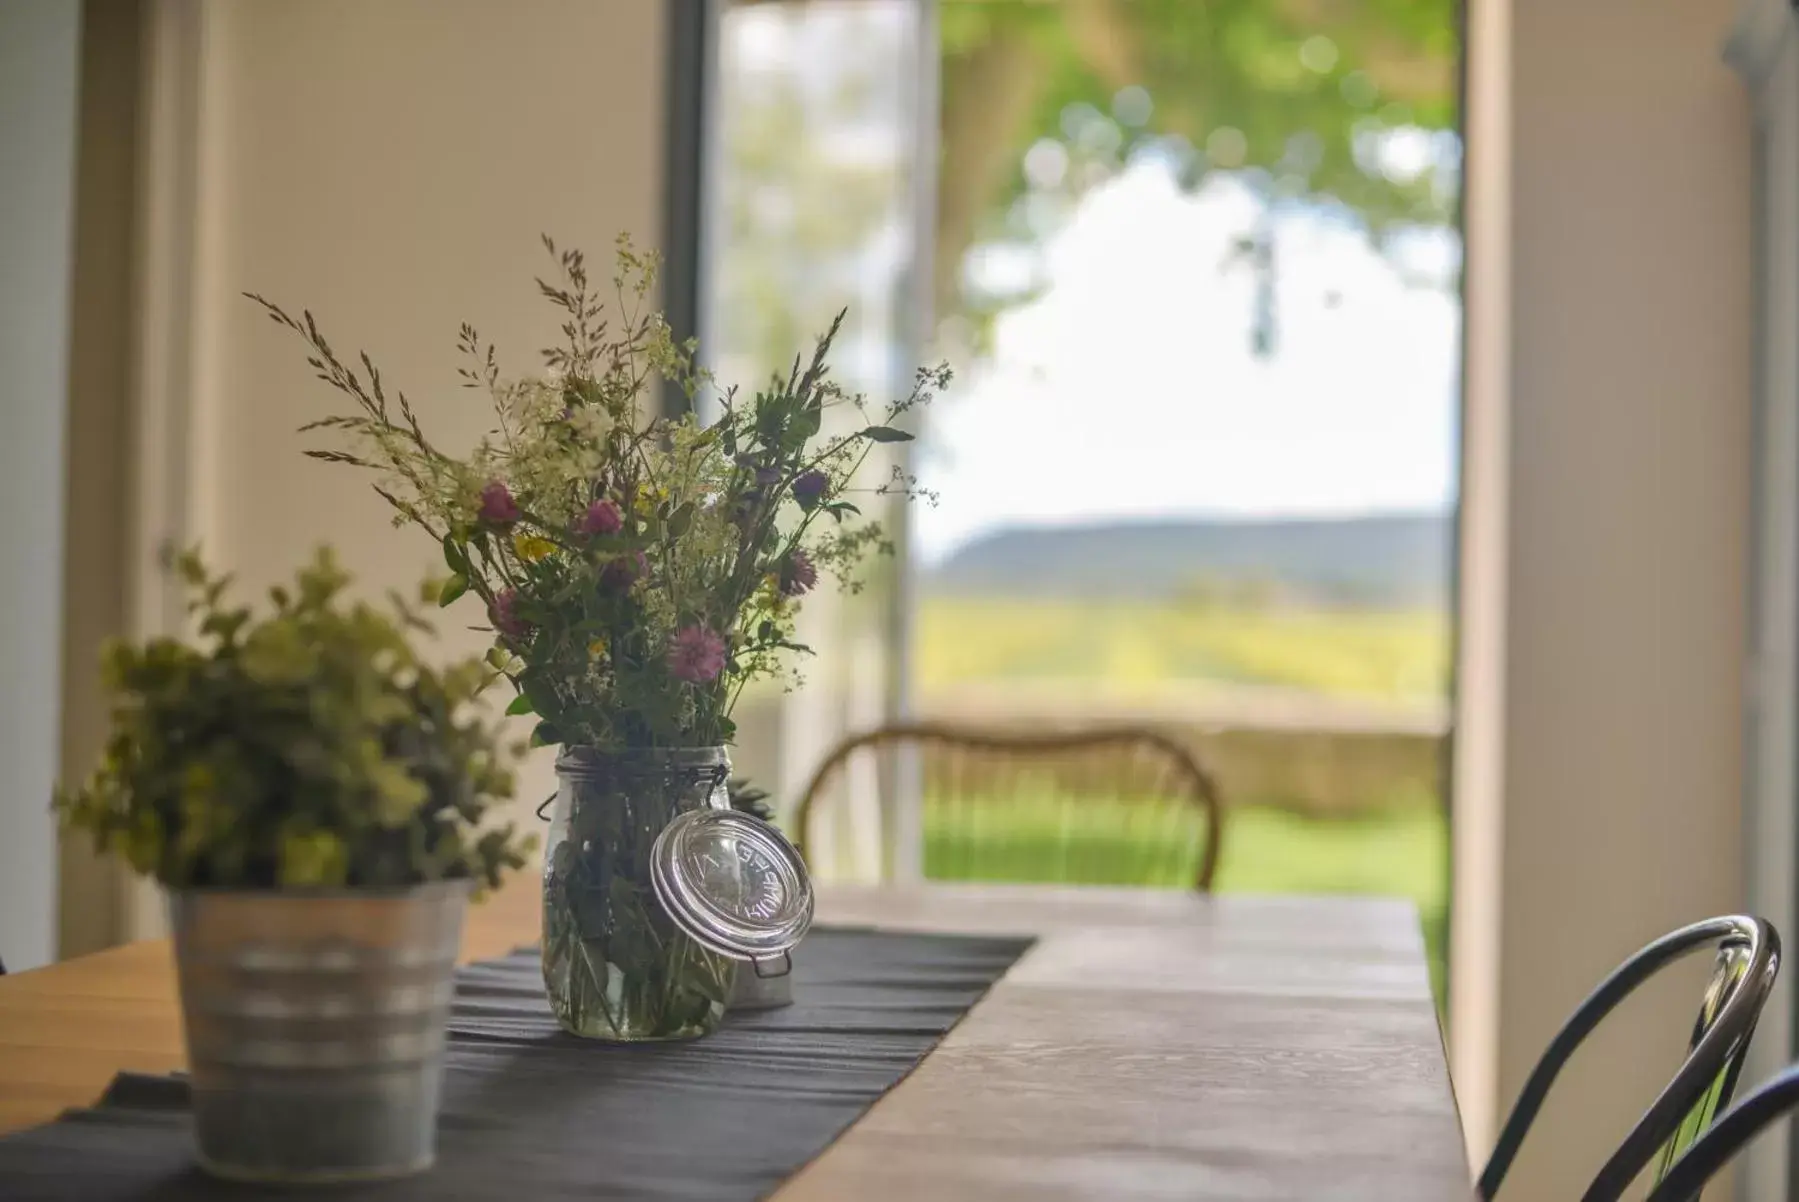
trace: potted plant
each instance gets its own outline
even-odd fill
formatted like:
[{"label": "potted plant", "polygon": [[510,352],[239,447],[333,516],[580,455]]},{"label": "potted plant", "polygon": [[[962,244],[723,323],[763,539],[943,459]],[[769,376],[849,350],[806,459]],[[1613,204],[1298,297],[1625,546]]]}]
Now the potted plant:
[{"label": "potted plant", "polygon": [[[545,370],[516,379],[501,375],[493,348],[463,326],[464,382],[491,398],[496,430],[470,450],[454,454],[427,436],[405,396],[390,391],[366,355],[353,367],[335,353],[308,312],[297,318],[256,296],[273,319],[305,340],[316,374],[353,401],[353,411],[310,424],[342,441],[309,454],[374,470],[398,521],[418,527],[439,543],[452,576],[440,599],[446,606],[471,593],[483,608],[496,642],[488,659],[518,690],[509,712],[536,715],[535,742],[560,745],[559,785],[545,856],[543,958],[547,992],[560,1022],[575,1034],[618,1041],[699,1036],[715,1028],[732,987],[731,960],[672,921],[657,896],[650,861],[656,839],[681,813],[726,808],[733,705],[749,680],[792,673],[798,604],[825,573],[847,580],[864,553],[889,547],[878,522],[864,520],[849,495],[875,448],[912,438],[895,425],[948,381],[947,368],[919,372],[911,394],[876,410],[834,383],[825,365],[836,323],[810,355],[748,399],[724,390],[712,420],[654,418],[657,380],[674,380],[691,399],[709,382],[648,302],[657,263],[620,240],[613,304],[603,306],[580,253],[555,251],[560,276],[538,286],[561,317],[564,343],[544,352]],[[897,468],[867,494],[909,499],[915,482]]]},{"label": "potted plant", "polygon": [[323,550],[289,588],[275,587],[266,617],[226,604],[227,580],[210,576],[191,552],[175,563],[193,598],[197,643],[166,638],[109,647],[102,668],[112,703],[112,729],[102,763],[85,786],[57,794],[61,821],[167,888],[184,1019],[199,1160],[218,1176],[263,1182],[364,1180],[414,1173],[433,1161],[445,1018],[470,888],[495,885],[529,850],[511,828],[485,826],[491,802],[511,794],[510,750],[469,710],[491,670],[478,660],[435,670],[417,656],[405,632],[424,623],[397,597],[392,614],[342,599],[346,575]]}]

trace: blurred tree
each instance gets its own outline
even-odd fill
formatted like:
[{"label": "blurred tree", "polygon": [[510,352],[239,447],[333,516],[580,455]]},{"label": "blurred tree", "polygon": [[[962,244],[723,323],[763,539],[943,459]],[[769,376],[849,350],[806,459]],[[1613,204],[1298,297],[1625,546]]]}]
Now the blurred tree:
[{"label": "blurred tree", "polygon": [[[732,102],[720,119],[723,143],[719,241],[713,285],[718,292],[712,348],[736,359],[734,381],[757,386],[773,371],[784,375],[793,355],[802,353],[867,282],[860,265],[867,248],[885,226],[899,220],[898,206],[905,196],[899,156],[847,154],[833,133],[860,125],[881,127],[893,124],[895,103],[881,84],[894,68],[881,60],[879,42],[853,36],[870,33],[847,13],[838,37],[843,53],[826,68],[782,70],[746,69],[728,81]],[[853,304],[847,338],[840,340],[840,350],[851,348],[869,314]],[[885,387],[888,381],[856,379],[857,387]]]},{"label": "blurred tree", "polygon": [[[942,142],[934,297],[939,315],[979,313],[1012,298],[967,296],[962,285],[963,258],[976,242],[1034,237],[1033,192],[1065,205],[1144,149],[1170,156],[1188,187],[1219,170],[1243,173],[1273,202],[1304,201],[1335,203],[1356,216],[1377,240],[1395,225],[1444,225],[1453,219],[1457,182],[1435,161],[1397,165],[1382,154],[1383,138],[1396,130],[1454,131],[1457,118],[1457,0],[941,0]],[[1275,257],[1259,232],[1246,239],[1242,256],[1267,281]]]},{"label": "blurred tree", "polygon": [[[1458,185],[1453,164],[1440,153],[1390,155],[1392,140],[1400,132],[1453,133],[1457,119],[1457,0],[938,0],[941,41],[941,138],[932,296],[937,315],[983,319],[1019,298],[1018,293],[982,295],[966,286],[964,265],[971,247],[987,242],[1041,243],[1047,226],[1140,152],[1164,155],[1190,188],[1214,171],[1234,172],[1261,192],[1269,208],[1299,202],[1334,204],[1359,221],[1378,242],[1393,228],[1453,221]],[[1276,257],[1270,221],[1244,234],[1238,257],[1258,278],[1257,349],[1270,350]],[[756,143],[748,158],[809,154],[791,108],[757,131],[737,134]],[[736,6],[774,5],[796,16],[848,4],[850,0],[736,0]],[[827,190],[813,221],[829,227],[860,207]]]},{"label": "blurred tree", "polygon": [[[849,315],[833,350],[833,369],[843,385],[883,401],[910,384],[912,366],[900,364],[893,338],[894,302],[906,265],[898,233],[910,224],[908,178],[917,62],[906,53],[917,22],[900,6],[831,2],[735,4],[722,24],[717,201],[712,227],[708,361],[724,382],[755,391],[773,373],[785,377],[795,354],[809,354],[814,341],[846,305]],[[805,642],[826,651],[806,668],[825,689],[866,689],[868,669],[847,650],[870,629],[882,634],[897,617],[897,562],[874,556],[861,573],[863,591],[807,607]],[[872,493],[902,459],[902,444],[880,446],[863,469],[870,494],[857,498],[866,515],[894,525],[904,497]],[[833,406],[824,414],[828,429],[847,427],[859,417],[851,406]]]}]

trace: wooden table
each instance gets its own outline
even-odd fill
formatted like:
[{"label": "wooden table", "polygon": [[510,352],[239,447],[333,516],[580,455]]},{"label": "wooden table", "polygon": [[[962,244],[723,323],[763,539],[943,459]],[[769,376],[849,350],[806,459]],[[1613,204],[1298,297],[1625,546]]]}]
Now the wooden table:
[{"label": "wooden table", "polygon": [[[1207,898],[1161,892],[992,886],[822,889],[820,920],[923,930],[1037,934],[1041,940],[908,1078],[777,1195],[781,1202],[1147,1199],[1466,1201],[1470,1182],[1414,912],[1406,904],[1363,899]],[[178,1012],[167,946],[141,943],[0,980],[0,1130],[50,1119],[63,1107],[91,1102],[117,1070],[169,1071],[183,1063]],[[536,937],[536,892],[522,887],[506,891],[471,913],[463,951],[470,959],[496,955]]]}]

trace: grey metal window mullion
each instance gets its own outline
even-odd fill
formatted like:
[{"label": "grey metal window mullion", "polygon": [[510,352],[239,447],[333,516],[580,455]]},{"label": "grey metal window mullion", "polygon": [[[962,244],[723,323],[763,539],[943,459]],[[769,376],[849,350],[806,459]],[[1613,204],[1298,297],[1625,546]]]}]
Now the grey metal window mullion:
[{"label": "grey metal window mullion", "polygon": [[[678,342],[702,336],[701,322],[706,270],[706,179],[711,147],[711,110],[718,82],[717,21],[719,0],[666,0],[666,38],[665,141],[661,243],[664,260],[661,281],[663,311]],[[691,403],[677,385],[665,382],[661,400],[662,413],[672,417],[688,411]]]},{"label": "grey metal window mullion", "polygon": [[[915,94],[912,107],[914,122],[911,206],[913,253],[904,286],[907,296],[896,340],[894,395],[905,395],[911,388],[913,367],[926,362],[936,323],[932,285],[936,264],[936,210],[941,112],[938,0],[917,0]],[[910,547],[911,507],[894,506],[891,518],[898,568],[888,608],[888,644],[890,657],[885,704],[888,722],[904,722],[912,717],[915,596]],[[888,800],[883,843],[889,862],[884,866],[890,876],[903,880],[922,879],[924,855],[922,770],[916,750],[903,750],[886,765],[891,777],[882,782],[882,796]],[[899,466],[910,473],[914,460],[913,443],[899,444]],[[928,412],[919,416],[920,423],[928,421]]]}]

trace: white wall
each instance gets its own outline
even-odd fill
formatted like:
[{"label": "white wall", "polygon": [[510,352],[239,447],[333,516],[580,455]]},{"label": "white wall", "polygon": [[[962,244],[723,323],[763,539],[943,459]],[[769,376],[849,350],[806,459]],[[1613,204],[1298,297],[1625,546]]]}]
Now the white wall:
[{"label": "white wall", "polygon": [[[1547,1039],[1604,972],[1648,939],[1685,922],[1742,906],[1740,803],[1746,546],[1751,448],[1750,118],[1742,87],[1720,58],[1733,0],[1473,0],[1471,11],[1467,585],[1469,636],[1462,655],[1462,714],[1473,730],[1458,764],[1458,943],[1452,1021],[1458,1084],[1477,1162]],[[1694,1012],[1703,965],[1658,984],[1606,1024],[1555,1089],[1504,1192],[1513,1199],[1574,1197],[1676,1066]]]},{"label": "white wall", "polygon": [[75,0],[9,0],[0,7],[0,366],[0,515],[0,665],[0,958],[10,970],[41,965],[54,958],[56,936],[56,836],[48,805],[58,766],[65,409],[81,5]]}]

